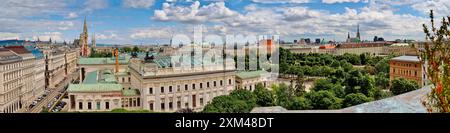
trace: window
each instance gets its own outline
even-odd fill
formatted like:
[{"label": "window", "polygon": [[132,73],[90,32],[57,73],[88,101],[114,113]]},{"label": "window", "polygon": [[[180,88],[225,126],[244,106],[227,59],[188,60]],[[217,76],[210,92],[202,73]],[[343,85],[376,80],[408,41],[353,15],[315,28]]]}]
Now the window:
[{"label": "window", "polygon": [[188,89],[188,85],[186,83],[185,88],[186,92]]},{"label": "window", "polygon": [[230,82],[227,84],[231,85],[232,83],[231,84],[231,79],[227,80]]},{"label": "window", "polygon": [[203,87],[203,84],[201,82],[200,84],[200,89],[204,88]]},{"label": "window", "polygon": [[79,102],[79,110],[82,110],[83,108],[83,103],[81,102]]},{"label": "window", "polygon": [[153,94],[153,88],[149,88],[149,94]]},{"label": "window", "polygon": [[192,84],[192,89],[195,90],[196,89],[196,85],[194,84]]},{"label": "window", "polygon": [[169,102],[169,109],[172,110],[173,108],[173,103],[171,102]]},{"label": "window", "polygon": [[203,105],[203,98],[200,98],[200,105]]},{"label": "window", "polygon": [[88,110],[91,110],[92,109],[92,105],[91,102],[88,102]]},{"label": "window", "polygon": [[185,108],[189,108],[189,105],[187,101],[185,104]]},{"label": "window", "polygon": [[128,77],[128,82],[131,82],[131,77]]},{"label": "window", "polygon": [[140,98],[137,98],[137,106],[140,106]]},{"label": "window", "polygon": [[180,92],[180,85],[177,85],[177,92]]},{"label": "window", "polygon": [[211,87],[210,86],[208,81],[207,84],[207,88]]},{"label": "window", "polygon": [[213,82],[214,87],[218,86],[216,85],[216,81]]},{"label": "window", "polygon": [[101,103],[100,102],[96,102],[96,109],[99,110],[100,110],[101,106]]},{"label": "window", "polygon": [[123,82],[125,82],[125,78],[123,76],[122,81]]},{"label": "window", "polygon": [[161,110],[165,110],[165,104],[163,103],[161,103]]},{"label": "window", "polygon": [[164,87],[161,87],[161,93],[164,93]]},{"label": "window", "polygon": [[169,86],[169,91],[171,94],[172,90],[172,86]]},{"label": "window", "polygon": [[180,109],[181,107],[181,101],[177,101],[177,108]]},{"label": "window", "polygon": [[105,108],[108,109],[109,109],[109,102],[105,102]]},{"label": "window", "polygon": [[149,105],[150,110],[153,111],[154,109],[154,105],[155,104],[151,103]]}]

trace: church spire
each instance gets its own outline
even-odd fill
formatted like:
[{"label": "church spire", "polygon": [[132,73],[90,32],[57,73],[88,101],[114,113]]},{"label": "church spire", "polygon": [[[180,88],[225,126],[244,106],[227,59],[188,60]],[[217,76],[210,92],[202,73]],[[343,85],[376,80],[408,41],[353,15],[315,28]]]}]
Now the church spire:
[{"label": "church spire", "polygon": [[360,35],[360,30],[359,25],[358,23],[357,30],[357,37],[360,41],[361,40]]},{"label": "church spire", "polygon": [[87,33],[88,31],[87,23],[86,20],[86,16],[84,20],[83,33]]},{"label": "church spire", "polygon": [[348,35],[347,39],[350,39],[350,32],[348,32]]}]

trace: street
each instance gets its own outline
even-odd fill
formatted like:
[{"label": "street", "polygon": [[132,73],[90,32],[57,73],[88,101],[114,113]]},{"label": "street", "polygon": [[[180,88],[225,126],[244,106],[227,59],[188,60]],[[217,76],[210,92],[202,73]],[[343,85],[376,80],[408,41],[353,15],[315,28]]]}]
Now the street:
[{"label": "street", "polygon": [[[43,107],[47,108],[47,106],[50,102],[51,103],[53,108],[53,104],[57,103],[63,98],[61,98],[66,91],[65,89],[66,89],[69,84],[74,79],[76,80],[79,76],[79,71],[75,71],[75,72],[71,74],[64,78],[64,80],[58,84],[59,85],[55,88],[49,88],[49,92],[50,91],[44,99],[39,102],[33,107],[27,111],[25,112],[28,113],[38,113],[42,112]],[[61,94],[60,97],[56,98],[56,100],[55,101],[55,97],[59,95],[60,94]]]}]

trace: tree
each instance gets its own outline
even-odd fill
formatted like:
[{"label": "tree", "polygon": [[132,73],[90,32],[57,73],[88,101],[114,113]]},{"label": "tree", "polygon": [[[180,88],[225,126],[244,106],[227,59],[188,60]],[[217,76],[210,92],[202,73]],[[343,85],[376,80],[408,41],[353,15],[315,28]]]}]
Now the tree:
[{"label": "tree", "polygon": [[204,107],[203,112],[208,113],[246,113],[250,112],[253,107],[246,103],[246,101],[237,99],[233,97],[229,96],[218,96],[213,99],[211,103],[208,104]]},{"label": "tree", "polygon": [[391,59],[387,58],[384,58],[375,65],[375,68],[379,74],[380,72],[389,73],[389,66],[390,68],[389,64],[389,60]]},{"label": "tree", "polygon": [[273,90],[274,90],[276,99],[275,100],[276,105],[282,106],[283,107],[287,107],[291,104],[292,100],[294,97],[293,91],[288,86],[284,84],[280,84],[280,85],[274,87]]},{"label": "tree", "polygon": [[313,109],[313,108],[310,101],[307,99],[303,97],[297,97],[295,98],[294,98],[292,102],[287,108],[289,110],[304,110]]},{"label": "tree", "polygon": [[314,109],[338,109],[342,107],[342,101],[341,99],[336,97],[332,92],[328,91],[314,91],[307,93],[305,96],[305,98],[310,100],[312,105]]},{"label": "tree", "polygon": [[374,99],[366,97],[364,94],[360,93],[353,93],[351,94],[347,94],[349,95],[345,96],[343,103],[346,107],[352,106],[360,104],[371,101]]},{"label": "tree", "polygon": [[389,79],[388,74],[383,72],[380,72],[376,74],[375,77],[375,85],[383,89],[387,89],[389,86],[389,81],[390,83]]},{"label": "tree", "polygon": [[394,95],[397,95],[401,94],[418,89],[419,87],[416,81],[404,79],[405,78],[401,78],[397,79],[394,79],[392,82],[391,90]]},{"label": "tree", "polygon": [[298,76],[297,74],[296,82],[294,90],[294,95],[297,96],[301,96],[305,94],[306,92],[306,88],[304,84],[305,82],[305,78],[304,76],[299,74]]},{"label": "tree", "polygon": [[141,50],[136,46],[134,46],[132,50],[132,52],[139,52]]},{"label": "tree", "polygon": [[260,83],[256,85],[256,88],[253,93],[256,95],[256,104],[260,106],[273,106],[275,104],[274,101],[274,97],[271,91],[270,91],[263,87],[264,86]]},{"label": "tree", "polygon": [[244,89],[238,89],[233,91],[230,95],[224,96],[219,96],[214,98],[211,103],[208,104],[204,107],[203,112],[212,113],[247,113],[251,111],[255,106],[256,108],[256,95],[249,91]]}]

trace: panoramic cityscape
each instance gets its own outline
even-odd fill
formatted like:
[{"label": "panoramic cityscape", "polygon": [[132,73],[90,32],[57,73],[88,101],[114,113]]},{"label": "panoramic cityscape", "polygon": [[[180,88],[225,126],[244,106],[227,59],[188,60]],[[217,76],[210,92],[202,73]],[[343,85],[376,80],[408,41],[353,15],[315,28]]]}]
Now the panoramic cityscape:
[{"label": "panoramic cityscape", "polygon": [[448,112],[450,58],[448,54],[449,46],[449,24],[450,6],[446,0],[421,0],[401,1],[379,0],[281,0],[277,1],[263,0],[106,0],[3,0],[0,11],[0,113],[191,113],[402,113]]}]

